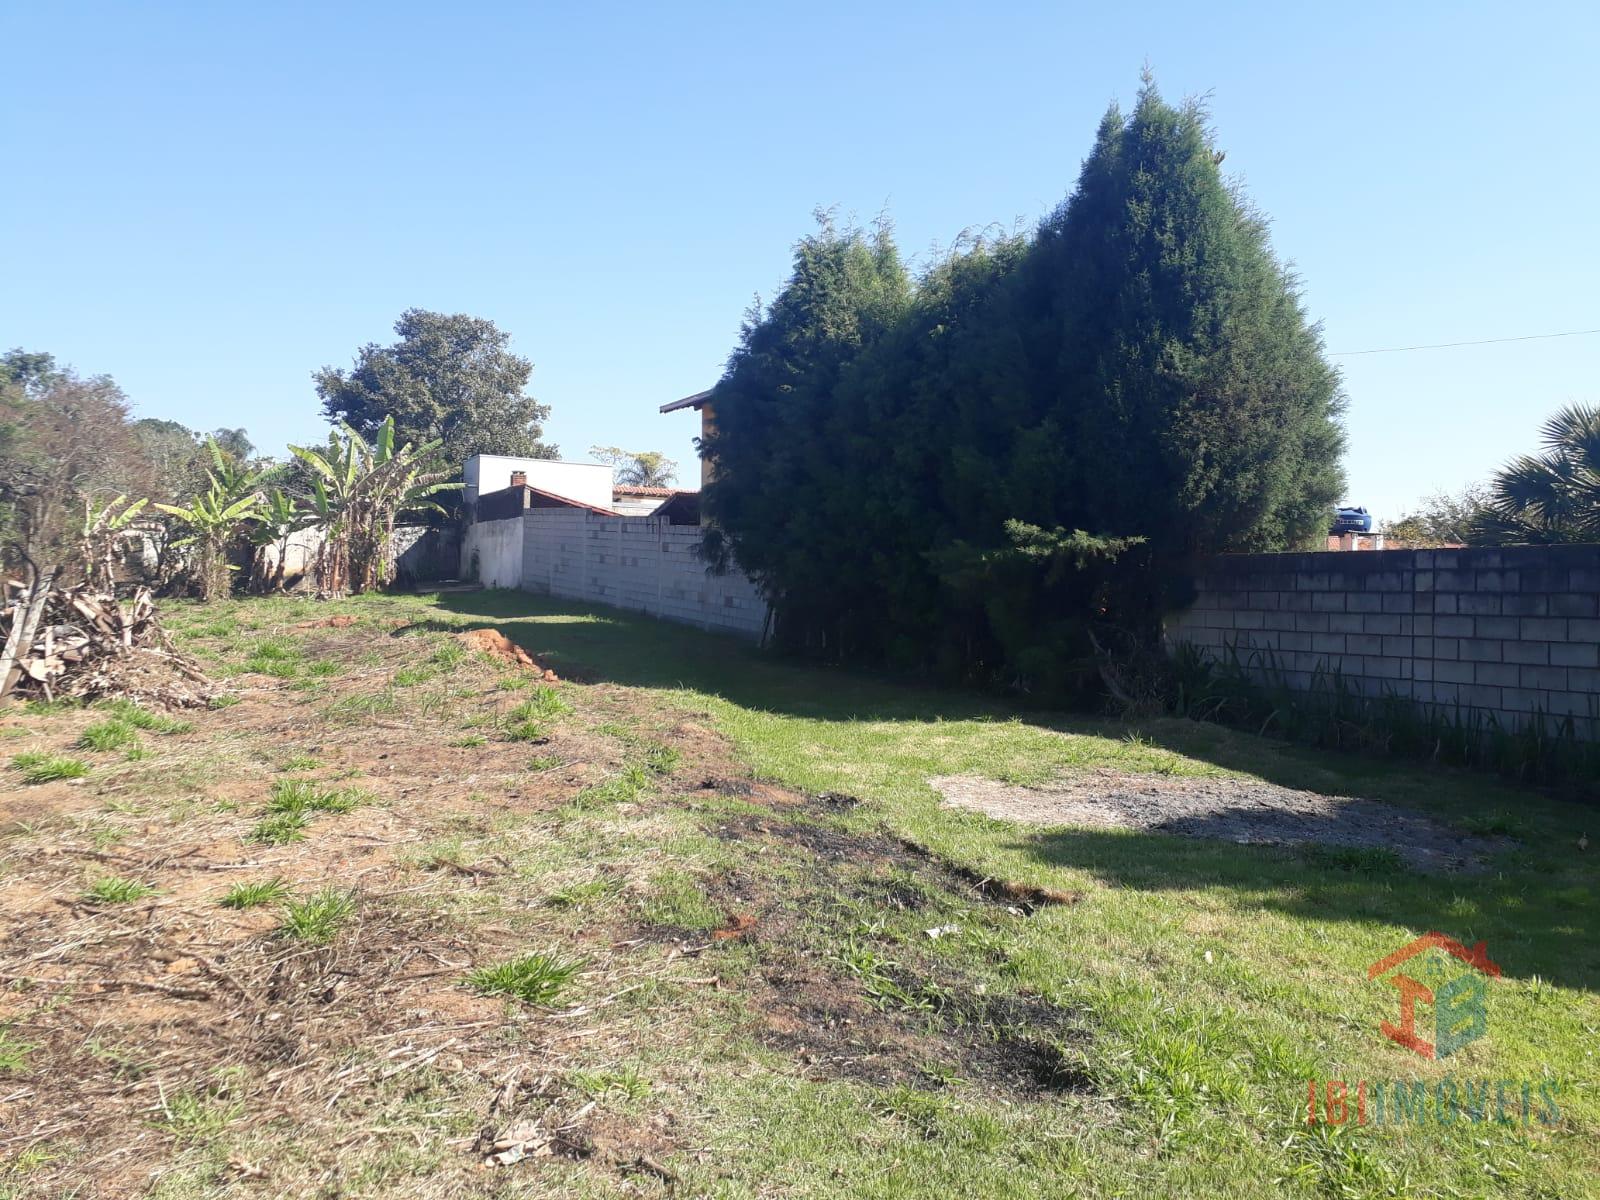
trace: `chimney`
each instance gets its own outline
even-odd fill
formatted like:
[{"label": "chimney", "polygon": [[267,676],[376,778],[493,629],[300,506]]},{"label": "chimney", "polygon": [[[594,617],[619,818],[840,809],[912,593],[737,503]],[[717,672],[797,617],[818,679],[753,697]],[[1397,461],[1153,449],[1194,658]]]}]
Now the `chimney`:
[{"label": "chimney", "polygon": [[527,482],[527,477],[524,471],[519,470],[511,472],[510,481],[510,487],[517,487],[526,486]]}]

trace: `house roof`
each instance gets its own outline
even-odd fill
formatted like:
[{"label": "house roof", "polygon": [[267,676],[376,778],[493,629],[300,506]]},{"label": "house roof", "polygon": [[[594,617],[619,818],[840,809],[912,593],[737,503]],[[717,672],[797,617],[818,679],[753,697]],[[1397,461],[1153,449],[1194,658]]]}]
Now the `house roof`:
[{"label": "house roof", "polygon": [[[475,506],[481,520],[485,512],[497,511],[502,508],[519,509],[545,507],[571,507],[606,516],[617,515],[609,510],[522,483],[480,495]],[[515,504],[508,503],[509,498],[514,492],[520,495],[520,502]]]},{"label": "house roof", "polygon": [[665,498],[676,494],[680,489],[665,487],[652,487],[632,485],[613,485],[613,496],[650,497],[658,497]]},{"label": "house roof", "polygon": [[659,407],[661,413],[668,413],[685,409],[698,409],[708,402],[714,389],[708,389]]}]

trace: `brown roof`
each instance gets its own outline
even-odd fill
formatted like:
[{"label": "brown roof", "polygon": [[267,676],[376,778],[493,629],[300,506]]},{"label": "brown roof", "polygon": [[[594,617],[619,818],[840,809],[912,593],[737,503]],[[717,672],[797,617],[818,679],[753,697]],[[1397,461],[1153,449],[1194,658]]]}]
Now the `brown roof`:
[{"label": "brown roof", "polygon": [[668,497],[677,493],[680,489],[664,487],[650,487],[631,485],[614,485],[612,490],[614,496],[659,497]]},{"label": "brown roof", "polygon": [[700,409],[711,397],[713,389],[708,389],[659,407],[662,414],[689,408]]},{"label": "brown roof", "polygon": [[520,514],[524,509],[548,507],[571,507],[606,516],[617,515],[608,510],[524,484],[520,484],[480,495],[475,503],[475,513],[478,520],[500,519]]}]

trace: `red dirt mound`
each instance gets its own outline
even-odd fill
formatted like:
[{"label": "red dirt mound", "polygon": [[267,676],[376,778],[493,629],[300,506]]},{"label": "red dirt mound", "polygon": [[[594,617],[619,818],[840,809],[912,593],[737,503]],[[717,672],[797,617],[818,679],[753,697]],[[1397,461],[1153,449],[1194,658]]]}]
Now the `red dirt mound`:
[{"label": "red dirt mound", "polygon": [[454,636],[467,648],[540,673],[545,680],[553,682],[558,681],[558,674],[544,666],[497,629],[484,628],[468,631]]}]

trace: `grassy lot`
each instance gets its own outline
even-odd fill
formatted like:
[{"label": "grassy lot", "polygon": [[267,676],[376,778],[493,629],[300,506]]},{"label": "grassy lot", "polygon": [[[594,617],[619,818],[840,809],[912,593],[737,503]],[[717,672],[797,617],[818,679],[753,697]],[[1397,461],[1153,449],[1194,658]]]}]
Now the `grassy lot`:
[{"label": "grassy lot", "polygon": [[[183,644],[233,687],[236,704],[160,722],[130,707],[34,709],[0,715],[5,929],[0,951],[0,1196],[542,1196],[547,1195],[1574,1196],[1596,1195],[1600,949],[1593,811],[1466,775],[1331,757],[1184,721],[1129,725],[1021,712],[996,701],[776,662],[740,645],[654,622],[504,592],[315,603],[279,599],[169,610]],[[1318,792],[1385,800],[1514,844],[1479,874],[1419,876],[1388,855],[1321,853],[1121,831],[1023,826],[941,806],[928,778],[960,774],[1034,785],[1095,768],[1160,777],[1245,775]],[[1429,929],[1486,946],[1505,974],[1488,986],[1488,1035],[1438,1063],[1417,1058],[1378,1033],[1397,1008],[1394,988],[1367,981],[1366,966]],[[1335,1127],[1304,1124],[1307,1079],[1439,1080],[1555,1083],[1559,1120]],[[462,646],[455,632],[499,628],[561,676],[555,683]]]}]

